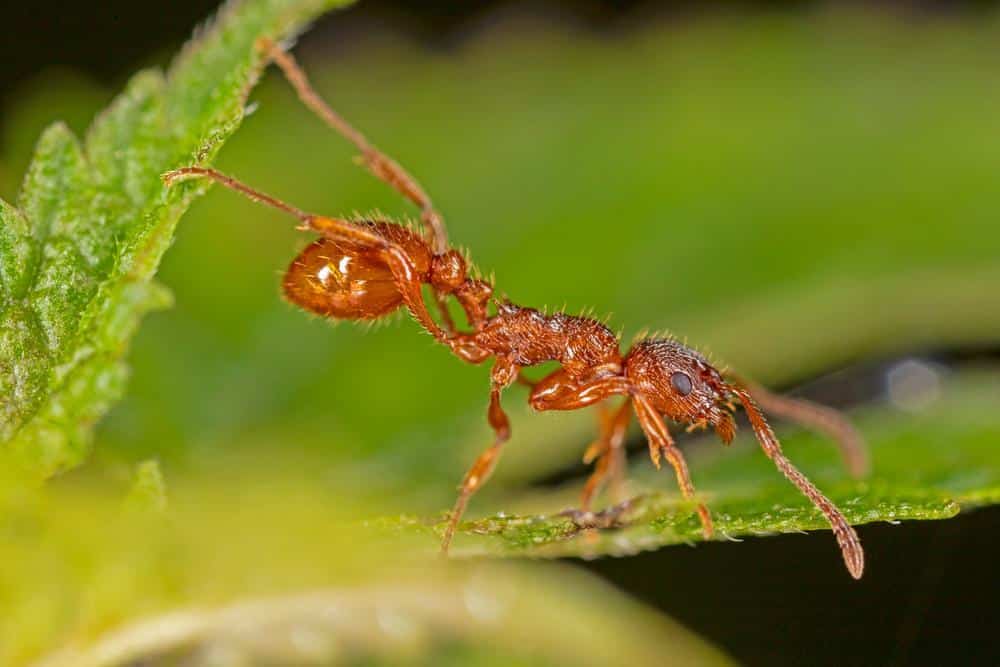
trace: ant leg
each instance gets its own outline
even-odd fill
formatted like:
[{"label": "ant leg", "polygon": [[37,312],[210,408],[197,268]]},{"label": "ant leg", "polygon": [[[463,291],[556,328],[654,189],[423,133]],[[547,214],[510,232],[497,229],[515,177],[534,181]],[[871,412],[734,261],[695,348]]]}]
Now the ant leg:
[{"label": "ant leg", "polygon": [[534,383],[529,399],[530,405],[537,411],[560,410],[573,410],[593,405],[613,396],[629,395],[631,387],[627,379],[619,375],[606,376],[589,382],[576,380],[564,370],[559,369]]},{"label": "ant leg", "polygon": [[611,448],[609,454],[610,458],[609,465],[609,484],[612,503],[621,503],[626,500],[625,487],[627,467],[627,461],[625,445],[628,428],[632,414],[627,407],[628,401],[620,407],[620,413],[615,416],[621,419],[613,424],[615,430],[612,435],[612,443],[618,445]]},{"label": "ant leg", "polygon": [[766,454],[785,477],[822,512],[831,526],[849,573],[856,579],[861,578],[864,568],[864,553],[858,535],[837,507],[824,495],[784,456],[780,444],[750,393],[741,386],[730,384],[731,389],[743,405],[759,443]]},{"label": "ant leg", "polygon": [[[539,411],[556,410],[572,410],[589,406],[611,397],[630,394],[630,386],[627,379],[619,375],[606,376],[589,382],[576,380],[564,370],[560,368],[534,384],[528,401],[534,409]],[[581,504],[583,510],[587,510],[594,494],[610,468],[616,484],[616,489],[620,490],[621,477],[624,466],[622,462],[624,439],[629,419],[628,402],[627,400],[610,420],[604,420],[600,439],[589,447],[584,460],[589,463],[600,454],[600,460],[584,488]]]},{"label": "ant leg", "polygon": [[[634,395],[633,400],[637,417],[648,439],[651,459],[656,467],[660,468],[660,455],[665,456],[675,471],[678,483],[683,496],[687,500],[693,500],[695,492],[686,463],[680,451],[676,446],[663,420],[648,401],[640,395]],[[706,506],[699,502],[697,509],[701,521],[704,537],[710,540],[714,531],[711,516]]]},{"label": "ant leg", "polygon": [[280,200],[257,190],[241,182],[214,169],[199,167],[184,167],[162,174],[161,179],[168,188],[180,181],[192,178],[207,178],[215,181],[226,187],[239,193],[255,202],[264,204],[290,214],[306,223],[314,216]]},{"label": "ant leg", "polygon": [[585,485],[581,497],[581,510],[585,512],[589,511],[592,500],[600,488],[606,476],[610,473],[616,490],[615,496],[620,495],[620,485],[622,481],[622,464],[624,439],[631,413],[627,399],[613,414],[602,406],[600,415],[601,431],[599,438],[590,445],[584,456],[584,463],[588,464],[597,459],[595,468]]},{"label": "ant leg", "polygon": [[755,383],[749,382],[742,378],[733,378],[745,387],[764,411],[777,417],[786,419],[824,433],[836,442],[846,467],[853,478],[862,478],[869,472],[870,466],[867,448],[863,437],[847,417],[842,413],[832,408],[802,399],[778,395]]},{"label": "ant leg", "polygon": [[343,220],[309,214],[276,198],[256,190],[245,184],[214,169],[198,167],[187,167],[165,173],[161,177],[168,187],[183,179],[203,177],[211,179],[239,193],[256,202],[265,204],[295,216],[304,223],[304,227],[331,239],[351,242],[380,249],[385,255],[386,261],[396,280],[396,284],[410,312],[419,323],[440,342],[454,349],[452,336],[441,329],[431,316],[424,303],[421,288],[423,284],[411,260],[403,249],[359,225]]},{"label": "ant leg", "polygon": [[425,226],[428,238],[436,254],[442,254],[448,250],[447,236],[442,217],[434,208],[430,198],[415,179],[401,166],[370,143],[364,135],[352,126],[329,106],[315,90],[294,57],[269,39],[259,38],[258,46],[282,71],[304,105],[354,145],[361,153],[361,162],[372,174],[392,187],[421,209],[421,220]]},{"label": "ant leg", "polygon": [[510,385],[516,377],[519,369],[516,365],[506,360],[498,359],[491,373],[492,388],[488,413],[488,420],[495,433],[493,444],[479,456],[464,477],[460,487],[460,492],[453,509],[441,543],[441,552],[446,555],[458,524],[465,511],[469,500],[473,493],[485,483],[495,466],[503,445],[509,439],[510,433],[509,420],[500,403],[500,397],[502,390]]},{"label": "ant leg", "polygon": [[192,178],[207,178],[239,193],[253,201],[267,205],[297,217],[303,224],[303,228],[313,230],[329,238],[348,241],[379,248],[393,246],[382,237],[356,224],[343,220],[328,218],[307,213],[285,202],[251,187],[212,168],[194,167],[184,167],[162,174],[161,178],[168,188],[180,181]]},{"label": "ant leg", "polygon": [[[400,165],[369,142],[365,136],[331,108],[314,89],[305,73],[294,57],[269,39],[261,37],[258,41],[258,46],[282,71],[304,105],[354,145],[361,152],[360,161],[370,172],[420,208],[420,217],[425,229],[425,234],[435,254],[442,254],[448,251],[448,240],[442,217],[435,209],[430,198],[415,179]],[[433,292],[438,313],[448,332],[454,334],[455,325],[447,306],[447,296],[434,288]]]},{"label": "ant leg", "polygon": [[381,236],[369,231],[358,225],[344,220],[328,218],[307,213],[285,202],[253,188],[214,169],[199,167],[185,167],[162,174],[161,178],[168,187],[180,181],[192,178],[207,178],[239,193],[255,202],[264,204],[295,216],[303,223],[303,227],[319,233],[336,240],[344,240],[378,248],[396,247]]},{"label": "ant leg", "polygon": [[582,461],[585,465],[589,465],[604,455],[608,451],[609,447],[606,435],[609,427],[609,411],[607,407],[603,402],[596,406],[597,414],[598,429],[599,433],[596,439],[589,444],[582,457]]},{"label": "ant leg", "polygon": [[[611,459],[609,463],[609,485],[611,502],[615,504],[621,504],[627,500],[625,483],[626,485],[627,461],[624,438],[627,431],[627,423],[622,434],[622,446],[612,449],[610,453]],[[629,420],[632,414],[628,412]]]}]

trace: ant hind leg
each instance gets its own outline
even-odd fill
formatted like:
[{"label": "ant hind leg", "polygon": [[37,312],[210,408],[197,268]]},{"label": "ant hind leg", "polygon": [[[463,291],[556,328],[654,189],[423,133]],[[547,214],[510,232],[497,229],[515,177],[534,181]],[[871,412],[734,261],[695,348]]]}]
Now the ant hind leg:
[{"label": "ant hind leg", "polygon": [[349,141],[360,151],[362,163],[372,174],[392,187],[401,195],[416,205],[421,210],[421,220],[426,229],[429,240],[436,253],[445,253],[449,247],[442,217],[435,209],[430,198],[416,180],[400,165],[369,142],[367,138],[330,107],[312,86],[307,76],[294,57],[268,38],[259,38],[257,47],[268,56],[282,71],[304,105],[331,127]]},{"label": "ant hind leg", "polygon": [[[334,130],[351,142],[361,152],[360,161],[374,176],[387,184],[420,209],[420,218],[425,230],[426,237],[435,254],[444,254],[448,249],[448,240],[442,217],[434,207],[430,198],[413,176],[394,160],[371,144],[366,137],[329,106],[312,86],[306,74],[293,56],[269,39],[263,37],[258,40],[258,48],[268,56],[281,70],[296,92],[302,103]],[[447,296],[434,289],[434,296],[437,310],[445,329],[452,335],[456,330],[454,321],[447,307]]]},{"label": "ant hind leg", "polygon": [[612,413],[602,405],[600,414],[601,430],[599,437],[590,446],[584,456],[584,463],[596,462],[594,470],[588,479],[581,494],[580,510],[584,512],[590,511],[591,503],[609,475],[611,479],[613,502],[621,502],[624,467],[624,444],[626,431],[631,415],[629,401],[626,400],[617,410]]}]

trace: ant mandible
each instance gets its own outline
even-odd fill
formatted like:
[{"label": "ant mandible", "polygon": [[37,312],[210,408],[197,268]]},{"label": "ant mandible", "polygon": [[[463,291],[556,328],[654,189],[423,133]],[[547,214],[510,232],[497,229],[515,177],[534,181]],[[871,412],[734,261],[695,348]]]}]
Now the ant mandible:
[{"label": "ant mandible", "polygon": [[[650,457],[657,468],[664,457],[673,468],[683,497],[690,501],[696,496],[684,457],[668,431],[663,417],[693,428],[712,427],[726,444],[734,438],[734,399],[742,404],[760,446],[776,466],[827,518],[839,543],[848,572],[857,579],[863,574],[864,558],[859,538],[840,511],[786,457],[760,408],[826,432],[838,442],[851,473],[862,475],[867,465],[863,442],[848,421],[834,410],[808,402],[776,395],[715,369],[704,356],[673,339],[643,338],[622,356],[617,336],[603,324],[588,317],[543,312],[495,298],[492,284],[470,276],[465,257],[449,245],[441,216],[416,180],[337,114],[318,96],[292,55],[264,37],[257,47],[282,70],[304,104],[360,151],[359,163],[418,207],[424,235],[384,218],[352,220],[309,214],[212,169],[188,166],[163,175],[166,185],[188,178],[209,178],[254,200],[298,217],[302,229],[320,234],[292,262],[283,278],[284,297],[301,308],[329,318],[372,321],[405,307],[422,327],[463,361],[479,364],[493,357],[488,417],[495,439],[467,471],[442,539],[441,552],[446,552],[471,496],[489,477],[510,434],[509,420],[501,405],[501,392],[518,380],[530,387],[529,404],[536,410],[576,410],[620,396],[625,401],[611,413],[602,406],[600,435],[585,453],[585,462],[597,461],[582,493],[581,511],[588,512],[592,499],[607,477],[620,480],[625,435],[633,410],[647,438]],[[521,369],[553,361],[561,367],[537,382],[523,377]],[[453,297],[466,316],[469,331],[459,331],[446,307]],[[713,535],[712,515],[704,504],[696,505],[705,538]],[[421,293],[426,284],[432,291],[438,318],[433,317]]]}]

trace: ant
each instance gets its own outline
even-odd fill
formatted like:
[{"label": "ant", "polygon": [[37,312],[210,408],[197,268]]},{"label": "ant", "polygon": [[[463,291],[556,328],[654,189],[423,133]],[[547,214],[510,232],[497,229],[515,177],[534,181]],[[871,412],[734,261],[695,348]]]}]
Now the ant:
[{"label": "ant", "polygon": [[[303,104],[358,148],[360,164],[419,208],[423,233],[384,218],[350,220],[309,214],[212,169],[190,166],[163,174],[166,186],[187,178],[208,178],[253,200],[291,214],[301,222],[300,229],[320,234],[293,259],[283,278],[283,294],[292,303],[315,314],[336,319],[374,321],[405,307],[420,325],[461,360],[475,365],[493,358],[488,419],[494,433],[493,443],[477,458],[464,477],[440,546],[445,555],[470,498],[490,475],[510,434],[509,420],[501,405],[501,392],[517,381],[530,387],[529,404],[536,410],[574,410],[594,405],[601,408],[600,433],[584,454],[585,463],[597,462],[583,490],[580,513],[587,514],[594,496],[608,477],[621,481],[625,436],[633,411],[647,437],[651,461],[659,469],[662,456],[673,467],[683,498],[691,502],[696,495],[685,460],[668,431],[664,418],[695,428],[711,427],[727,445],[735,435],[734,401],[741,403],[762,449],[783,475],[821,511],[832,527],[850,575],[861,577],[865,561],[859,538],[840,511],[786,458],[759,405],[769,412],[820,430],[835,438],[852,473],[863,475],[868,464],[861,437],[839,412],[806,401],[778,396],[716,369],[705,357],[674,339],[646,338],[638,340],[624,356],[620,351],[618,336],[597,320],[558,312],[549,314],[495,297],[491,283],[471,276],[465,256],[449,245],[443,221],[427,194],[408,172],[379,150],[323,101],[291,54],[264,37],[257,48],[283,71]],[[522,376],[523,368],[556,361],[560,367],[536,382]],[[468,330],[458,330],[446,306],[453,297],[464,313]],[[712,516],[705,504],[696,505],[705,539],[713,536]],[[423,296],[424,285],[432,291],[437,318],[433,316]],[[613,396],[625,399],[613,412],[603,406]]]}]

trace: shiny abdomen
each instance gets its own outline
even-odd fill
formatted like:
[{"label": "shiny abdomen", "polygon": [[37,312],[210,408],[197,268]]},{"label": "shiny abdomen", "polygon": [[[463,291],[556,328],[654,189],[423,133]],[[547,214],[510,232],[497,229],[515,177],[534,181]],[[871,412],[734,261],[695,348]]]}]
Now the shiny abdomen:
[{"label": "shiny abdomen", "polygon": [[[381,249],[348,241],[335,241],[324,237],[313,241],[292,261],[283,278],[283,292],[289,301],[302,308],[319,315],[341,319],[370,320],[387,315],[402,305],[403,298],[396,286],[392,272],[384,260]],[[432,258],[430,251],[422,239],[407,227],[383,220],[373,220],[353,223],[398,246],[405,252],[420,280],[426,281]]]},{"label": "shiny abdomen", "polygon": [[319,315],[341,319],[376,319],[397,309],[404,302],[389,268],[376,253],[370,250],[346,246],[321,237],[310,244],[292,261],[285,274],[282,285],[285,297],[297,306]]}]

